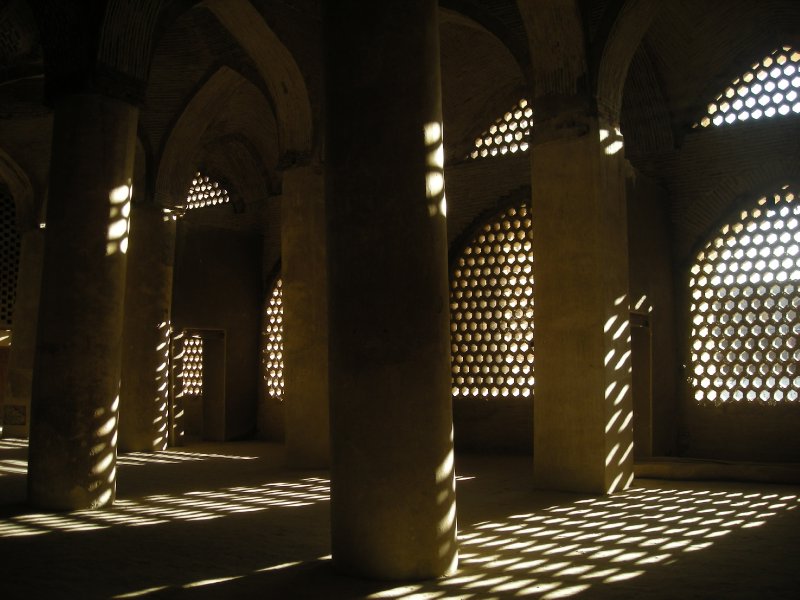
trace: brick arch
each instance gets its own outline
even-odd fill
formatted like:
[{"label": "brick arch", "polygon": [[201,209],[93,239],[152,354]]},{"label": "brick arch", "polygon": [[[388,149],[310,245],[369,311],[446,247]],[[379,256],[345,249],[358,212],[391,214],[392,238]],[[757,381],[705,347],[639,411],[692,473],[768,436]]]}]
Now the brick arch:
[{"label": "brick arch", "polygon": [[302,73],[290,52],[248,0],[206,0],[203,4],[211,11],[248,54],[253,61],[270,94],[270,98],[274,105],[278,124],[279,140],[282,154],[281,163],[288,166],[307,162],[312,149],[313,133],[313,122],[308,91]]},{"label": "brick arch", "polygon": [[644,36],[660,6],[659,0],[627,0],[621,7],[608,30],[602,43],[602,52],[597,75],[596,95],[598,111],[608,122],[615,125],[619,124],[622,105],[623,90],[631,62]]},{"label": "brick arch", "polygon": [[528,36],[531,58],[531,81],[533,104],[538,109],[547,110],[547,102],[541,102],[543,98],[573,97],[588,91],[586,86],[587,66],[585,40],[580,8],[576,0],[542,0],[537,2],[520,2],[518,5]]},{"label": "brick arch", "polygon": [[[155,186],[155,202],[163,206],[173,206],[181,203],[198,166],[195,161],[201,157],[194,157],[186,153],[194,149],[200,149],[202,137],[213,121],[209,116],[221,113],[234,95],[245,88],[255,89],[254,85],[233,69],[223,66],[214,73],[194,96],[184,110],[170,133],[161,156]],[[272,110],[269,104],[260,92],[256,92],[263,103],[261,107],[265,115]]]},{"label": "brick arch", "polygon": [[785,184],[790,183],[796,186],[800,183],[800,167],[796,159],[788,158],[786,160],[772,161],[762,166],[737,172],[715,185],[705,197],[698,200],[698,208],[694,215],[696,219],[695,236],[685,247],[683,258],[687,264],[693,260],[696,253],[707,241],[715,236],[722,225],[726,223],[737,209],[750,204],[760,194],[769,192]]},{"label": "brick arch", "polygon": [[143,98],[157,34],[186,11],[196,6],[203,6],[210,10],[250,57],[269,92],[278,120],[280,141],[285,163],[304,162],[311,152],[313,123],[309,97],[304,78],[292,55],[249,0],[207,0],[203,2],[151,0],[143,0],[134,3],[124,0],[111,0],[104,14],[98,44],[97,59],[101,72],[110,74],[108,86],[120,86],[123,95]]}]

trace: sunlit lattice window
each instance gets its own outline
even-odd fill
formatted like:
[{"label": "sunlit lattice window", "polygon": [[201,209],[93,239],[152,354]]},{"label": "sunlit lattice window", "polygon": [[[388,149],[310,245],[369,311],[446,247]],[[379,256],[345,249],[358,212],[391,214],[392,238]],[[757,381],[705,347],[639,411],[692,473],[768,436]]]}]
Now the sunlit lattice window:
[{"label": "sunlit lattice window", "polygon": [[526,99],[521,99],[513,108],[500,117],[485,131],[475,140],[474,148],[470,153],[469,157],[474,159],[482,157],[494,156],[526,151],[529,147],[533,112]]},{"label": "sunlit lattice window", "polygon": [[185,334],[183,342],[182,368],[181,375],[184,396],[195,395],[201,395],[203,387],[203,341],[201,336],[197,335]]},{"label": "sunlit lattice window", "polygon": [[531,222],[527,207],[524,203],[501,211],[482,226],[456,260],[451,282],[451,325],[452,395],[463,397],[527,397],[531,395],[534,381],[533,368],[533,283],[530,232]]},{"label": "sunlit lattice window", "polygon": [[262,361],[263,375],[268,396],[282,401],[284,389],[283,366],[283,320],[282,297],[282,280],[278,278],[271,293],[265,310],[262,334],[264,342],[262,353]]},{"label": "sunlit lattice window", "polygon": [[797,95],[800,91],[800,52],[790,46],[783,46],[775,50],[758,62],[754,63],[744,74],[734,80],[707,108],[707,114],[694,127],[718,126],[751,119],[771,118],[779,115],[800,114],[800,99]]},{"label": "sunlit lattice window", "polygon": [[210,180],[209,177],[197,171],[194,177],[187,196],[185,207],[188,210],[228,203],[231,201],[228,192],[218,182]]},{"label": "sunlit lattice window", "polygon": [[717,236],[699,252],[691,269],[690,285],[691,345],[691,381],[696,401],[719,403],[738,401],[772,403],[797,400],[800,381],[798,374],[800,323],[797,318],[800,302],[800,228],[798,221],[800,205],[790,187],[786,186],[776,193],[760,198],[753,208],[741,212],[737,220],[721,228]]},{"label": "sunlit lattice window", "polygon": [[16,228],[15,207],[13,198],[0,186],[0,329],[10,329],[12,325],[12,313],[15,300],[20,250],[20,239]]}]

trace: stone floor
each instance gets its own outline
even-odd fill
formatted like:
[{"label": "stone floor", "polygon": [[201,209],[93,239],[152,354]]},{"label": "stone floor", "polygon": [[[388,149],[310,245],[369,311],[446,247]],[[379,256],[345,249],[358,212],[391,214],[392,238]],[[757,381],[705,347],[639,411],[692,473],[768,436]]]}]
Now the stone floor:
[{"label": "stone floor", "polygon": [[800,486],[725,482],[637,480],[629,491],[608,497],[533,491],[530,481],[530,458],[461,456],[457,460],[461,560],[458,574],[440,581],[387,583],[350,578],[336,573],[329,556],[328,473],[323,471],[292,471],[281,468],[281,447],[259,443],[198,444],[155,455],[130,454],[120,457],[118,499],[113,509],[55,514],[41,514],[24,506],[26,444],[17,440],[0,440],[0,599],[26,598],[376,598],[421,599],[542,597],[547,598],[794,598],[800,588]]}]

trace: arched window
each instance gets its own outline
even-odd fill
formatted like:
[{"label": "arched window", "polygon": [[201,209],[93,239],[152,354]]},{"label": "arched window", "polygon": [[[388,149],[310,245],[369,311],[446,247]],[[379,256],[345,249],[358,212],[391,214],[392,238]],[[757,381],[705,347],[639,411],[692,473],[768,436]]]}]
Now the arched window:
[{"label": "arched window", "polygon": [[222,204],[229,203],[230,199],[228,191],[223,188],[217,181],[210,180],[210,178],[198,171],[194,177],[188,193],[184,209],[189,210]]},{"label": "arched window", "polygon": [[0,329],[12,329],[12,316],[15,299],[20,253],[20,240],[16,225],[16,214],[14,200],[5,187],[0,184]]},{"label": "arched window", "polygon": [[263,340],[262,359],[262,370],[268,396],[278,400],[282,400],[284,391],[283,364],[283,326],[282,321],[283,317],[282,300],[282,281],[279,277],[275,283],[270,295],[265,311],[262,333]]},{"label": "arched window", "polygon": [[750,119],[772,118],[779,115],[800,114],[800,71],[800,52],[787,45],[778,48],[759,61],[752,64],[748,70],[735,80],[708,105],[707,112],[694,127],[720,126]]},{"label": "arched window", "polygon": [[752,208],[741,211],[737,218],[720,229],[716,236],[697,254],[690,276],[691,360],[691,383],[696,401],[719,403],[738,401],[771,403],[797,400],[800,381],[798,374],[800,325],[797,316],[800,309],[800,206],[795,191],[788,185],[773,194],[761,197]]},{"label": "arched window", "polygon": [[484,223],[455,260],[451,281],[451,333],[452,395],[462,397],[530,397],[533,386],[533,282],[530,232],[531,222],[526,202],[500,211]]},{"label": "arched window", "polygon": [[494,123],[475,140],[474,148],[468,156],[473,159],[526,151],[529,147],[532,124],[532,118],[533,112],[526,99],[522,99],[502,116],[496,119]]}]

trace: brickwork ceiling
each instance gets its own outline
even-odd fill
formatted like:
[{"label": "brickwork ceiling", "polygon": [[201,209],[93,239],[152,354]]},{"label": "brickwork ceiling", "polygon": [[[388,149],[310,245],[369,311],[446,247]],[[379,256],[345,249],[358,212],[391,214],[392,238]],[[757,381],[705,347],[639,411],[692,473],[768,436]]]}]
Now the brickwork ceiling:
[{"label": "brickwork ceiling", "polygon": [[[697,120],[706,105],[750,63],[785,42],[800,46],[800,3],[796,0],[726,0],[722,9],[718,0],[672,0],[659,3],[659,9],[631,62],[624,90],[622,120],[627,155],[639,169],[656,178],[671,195],[671,211],[682,249],[722,210],[715,199],[703,219],[689,216],[703,212],[702,207],[688,208],[692,198],[705,192],[704,173],[676,156],[714,145],[693,140],[690,125]],[[280,159],[274,142],[275,122],[269,96],[262,79],[247,53],[204,5],[184,0],[164,1],[164,13],[158,29],[145,100],[140,115],[140,133],[156,164],[170,132],[192,99],[221,66],[233,69],[251,84],[203,135],[202,144],[207,151],[220,139],[219,155],[207,154],[205,161],[222,169],[233,163],[263,170],[250,184],[279,193],[280,177],[272,166]],[[440,0],[445,135],[448,166],[456,165],[470,150],[476,136],[528,92],[530,69],[528,30],[519,10],[523,0]],[[9,0],[0,4],[0,124],[3,149],[14,156],[40,188],[45,188],[48,158],[49,109],[44,105],[41,40],[30,2]],[[296,60],[306,81],[317,128],[321,125],[323,88],[319,0],[250,0]],[[590,53],[596,52],[625,0],[577,0]],[[718,180],[725,165],[703,157],[703,164],[716,165]],[[744,139],[735,132],[724,135],[705,132],[709,136]],[[748,158],[737,153],[740,166]],[[784,145],[796,150],[790,137]],[[264,158],[254,163],[251,155]]]}]

